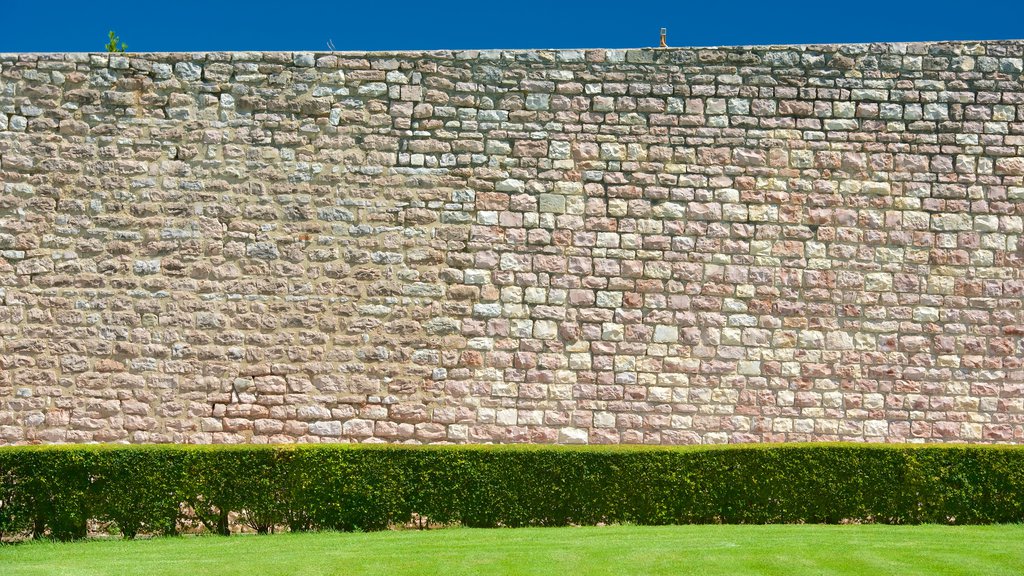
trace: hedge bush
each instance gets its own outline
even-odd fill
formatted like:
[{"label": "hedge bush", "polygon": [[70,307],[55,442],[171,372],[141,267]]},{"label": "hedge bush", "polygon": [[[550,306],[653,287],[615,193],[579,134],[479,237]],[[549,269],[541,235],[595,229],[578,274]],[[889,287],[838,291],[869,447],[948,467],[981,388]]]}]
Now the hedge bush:
[{"label": "hedge bush", "polygon": [[827,444],[794,444],[687,448],[487,446],[443,447],[370,446],[61,446],[0,448],[0,537],[32,536],[71,539],[86,536],[89,520],[108,522],[128,538],[141,534],[172,534],[189,525],[228,535],[232,523],[244,523],[261,534],[277,530],[379,530],[420,517],[436,524],[458,523],[473,527],[590,525],[600,523],[671,524],[694,523],[834,523],[845,522],[970,524],[1024,522],[1024,447]]}]

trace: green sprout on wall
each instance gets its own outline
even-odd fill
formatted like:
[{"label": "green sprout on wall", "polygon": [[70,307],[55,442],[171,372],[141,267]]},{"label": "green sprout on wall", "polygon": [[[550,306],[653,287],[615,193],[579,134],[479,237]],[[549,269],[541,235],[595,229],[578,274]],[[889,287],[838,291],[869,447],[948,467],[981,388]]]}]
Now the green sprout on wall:
[{"label": "green sprout on wall", "polygon": [[[116,33],[112,30],[108,32],[109,42],[105,46],[106,52],[116,53],[118,52],[125,53],[128,45],[120,41],[119,37],[114,34]],[[120,42],[120,47],[117,46]]]}]

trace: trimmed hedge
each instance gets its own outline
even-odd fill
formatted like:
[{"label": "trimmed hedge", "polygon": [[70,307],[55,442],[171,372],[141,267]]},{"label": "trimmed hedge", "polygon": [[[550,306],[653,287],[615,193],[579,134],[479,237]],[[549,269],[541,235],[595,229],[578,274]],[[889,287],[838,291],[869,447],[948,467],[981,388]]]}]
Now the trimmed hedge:
[{"label": "trimmed hedge", "polygon": [[241,521],[262,534],[276,530],[378,530],[424,517],[433,523],[459,523],[472,527],[590,525],[600,523],[671,524],[694,523],[834,523],[845,522],[970,524],[1024,522],[1024,447],[830,444],[788,444],[706,448],[479,446],[454,447],[358,446],[72,446],[0,448],[0,537],[26,535],[69,540],[87,535],[88,520],[108,521],[129,539],[139,534],[174,534],[182,527],[203,526],[211,532],[228,534],[232,521]]}]

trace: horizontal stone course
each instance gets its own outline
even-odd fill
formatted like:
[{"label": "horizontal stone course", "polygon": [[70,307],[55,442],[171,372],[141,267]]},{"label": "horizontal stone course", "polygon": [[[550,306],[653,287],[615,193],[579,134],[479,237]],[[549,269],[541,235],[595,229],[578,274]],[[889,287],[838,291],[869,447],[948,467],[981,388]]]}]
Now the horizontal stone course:
[{"label": "horizontal stone course", "polygon": [[0,54],[0,444],[98,442],[722,443],[839,440],[903,442],[1023,442],[1024,438],[1024,85],[1021,80],[1024,42],[997,42],[608,50],[333,53]]}]

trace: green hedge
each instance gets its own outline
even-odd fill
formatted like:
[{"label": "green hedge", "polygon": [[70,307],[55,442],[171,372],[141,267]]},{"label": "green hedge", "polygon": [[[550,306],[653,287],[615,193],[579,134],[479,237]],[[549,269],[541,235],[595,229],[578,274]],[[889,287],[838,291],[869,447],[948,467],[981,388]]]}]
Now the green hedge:
[{"label": "green hedge", "polygon": [[891,446],[836,444],[796,444],[703,448],[586,448],[519,446],[415,447],[393,446],[65,446],[0,448],[0,537],[25,535],[70,539],[86,536],[89,520],[108,522],[128,538],[141,534],[173,534],[184,527],[200,527],[225,535],[235,521],[262,533],[285,529],[377,530],[425,517],[432,523],[459,523],[473,527],[589,525],[599,523],[671,524],[690,523],[828,523],[849,522],[966,524],[1024,522],[1024,447],[956,446]]}]

